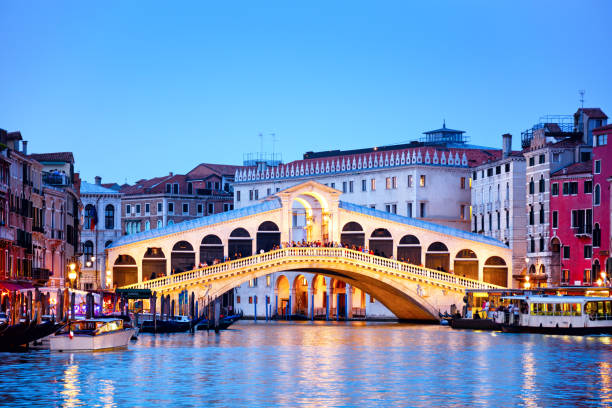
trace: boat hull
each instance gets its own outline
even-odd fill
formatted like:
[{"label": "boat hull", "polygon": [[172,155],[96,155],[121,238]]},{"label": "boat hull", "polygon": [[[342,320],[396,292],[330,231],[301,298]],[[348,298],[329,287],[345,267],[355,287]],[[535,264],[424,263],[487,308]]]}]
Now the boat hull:
[{"label": "boat hull", "polygon": [[452,319],[450,322],[451,327],[454,329],[464,329],[479,330],[498,331],[502,330],[501,325],[490,319]]},{"label": "boat hull", "polygon": [[127,347],[129,341],[136,330],[131,328],[118,331],[96,335],[74,335],[71,339],[68,334],[55,335],[50,338],[50,350],[55,351],[86,351],[101,350]]},{"label": "boat hull", "polygon": [[612,326],[604,327],[540,327],[524,326],[502,325],[502,331],[506,333],[534,333],[539,334],[562,335],[572,335],[576,336],[587,335],[612,334]]}]

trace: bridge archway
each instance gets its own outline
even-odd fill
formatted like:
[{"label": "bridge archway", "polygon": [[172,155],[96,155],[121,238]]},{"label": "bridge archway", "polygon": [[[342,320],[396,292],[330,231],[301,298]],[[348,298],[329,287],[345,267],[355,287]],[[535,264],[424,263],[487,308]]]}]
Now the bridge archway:
[{"label": "bridge archway", "polygon": [[458,252],[455,258],[453,268],[454,274],[471,279],[478,280],[478,260],[476,255],[473,250],[467,249],[463,249]]},{"label": "bridge archway", "polygon": [[137,264],[135,260],[132,256],[122,254],[118,256],[113,265],[113,280],[115,286],[120,287],[136,283],[139,281],[138,272],[138,268]]},{"label": "bridge archway", "polygon": [[275,247],[280,245],[280,238],[281,234],[279,228],[275,222],[269,221],[265,221],[259,225],[256,237],[256,253],[260,253],[262,251],[267,252],[271,250]]},{"label": "bridge archway", "polygon": [[182,272],[194,269],[195,265],[195,253],[193,247],[189,242],[185,241],[179,241],[173,246],[171,254],[171,273],[173,274]]},{"label": "bridge archway", "polygon": [[352,221],[345,224],[342,230],[341,235],[341,242],[343,246],[347,246],[350,248],[354,247],[357,248],[361,247],[365,247],[365,234],[362,226],[356,222]]},{"label": "bridge archway", "polygon": [[431,269],[435,269],[447,272],[449,271],[450,261],[450,254],[448,248],[444,243],[440,242],[435,242],[430,244],[427,250],[426,255],[426,267]]},{"label": "bridge archway", "polygon": [[416,236],[412,235],[404,235],[401,239],[398,245],[397,252],[397,259],[409,263],[417,265],[421,265],[421,254],[422,250],[421,245],[419,240]]},{"label": "bridge archway", "polygon": [[233,230],[230,234],[228,242],[228,253],[230,258],[234,259],[238,257],[247,257],[252,255],[252,239],[249,233],[246,229],[240,227]]},{"label": "bridge archway", "polygon": [[277,298],[277,314],[280,316],[286,316],[288,307],[290,300],[290,286],[288,278],[282,274],[277,277],[275,286],[275,290]]},{"label": "bridge archway", "polygon": [[483,272],[483,279],[485,282],[501,286],[507,287],[508,279],[508,267],[502,257],[497,256],[493,256],[488,258],[485,262]]},{"label": "bridge archway", "polygon": [[327,296],[327,292],[326,279],[324,275],[316,274],[312,280],[312,286],[314,302],[314,311],[315,317],[320,316],[326,316]]},{"label": "bridge archway", "polygon": [[292,306],[292,314],[306,317],[309,315],[308,310],[309,305],[308,292],[308,281],[304,275],[300,274],[295,279],[293,285],[293,291],[295,294],[295,299]]},{"label": "bridge archway", "polygon": [[383,228],[376,228],[372,233],[369,240],[369,249],[373,251],[375,255],[386,257],[391,257],[393,254],[393,239],[391,233],[387,229]]},{"label": "bridge archway", "polygon": [[154,279],[158,277],[166,276],[166,269],[167,261],[164,254],[162,249],[157,247],[148,247],[143,257],[142,266],[142,280],[150,279]]},{"label": "bridge archway", "polygon": [[204,237],[201,242],[200,247],[200,263],[208,265],[212,265],[215,260],[224,261],[224,247],[222,241],[218,236],[213,234],[209,234]]}]

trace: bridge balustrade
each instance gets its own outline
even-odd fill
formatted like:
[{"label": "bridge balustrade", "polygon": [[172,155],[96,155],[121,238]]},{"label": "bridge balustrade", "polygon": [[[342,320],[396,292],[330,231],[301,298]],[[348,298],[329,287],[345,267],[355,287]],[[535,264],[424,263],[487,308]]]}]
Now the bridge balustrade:
[{"label": "bridge balustrade", "polygon": [[198,269],[155,279],[126,286],[126,288],[142,288],[155,289],[173,286],[214,275],[240,270],[240,269],[283,259],[292,259],[310,257],[324,258],[347,259],[358,262],[362,266],[367,268],[372,265],[389,270],[388,273],[408,279],[416,276],[442,283],[473,289],[490,289],[501,288],[499,286],[427,268],[345,248],[311,247],[292,247],[272,251],[226,262]]}]

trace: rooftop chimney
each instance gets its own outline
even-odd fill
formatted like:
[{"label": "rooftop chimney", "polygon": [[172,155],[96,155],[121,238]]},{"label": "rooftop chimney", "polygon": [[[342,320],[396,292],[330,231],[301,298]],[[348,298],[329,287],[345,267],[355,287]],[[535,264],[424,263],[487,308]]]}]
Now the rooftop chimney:
[{"label": "rooftop chimney", "polygon": [[172,177],[173,176],[173,172],[169,172],[169,176]]},{"label": "rooftop chimney", "polygon": [[95,176],[95,184],[97,185],[101,185],[101,177],[99,176]]},{"label": "rooftop chimney", "polygon": [[26,140],[22,140],[22,151],[24,155],[27,155],[27,146],[28,142]]},{"label": "rooftop chimney", "polygon": [[502,140],[503,138],[502,144],[502,148],[503,158],[508,158],[512,150],[512,135],[508,133],[502,135]]}]

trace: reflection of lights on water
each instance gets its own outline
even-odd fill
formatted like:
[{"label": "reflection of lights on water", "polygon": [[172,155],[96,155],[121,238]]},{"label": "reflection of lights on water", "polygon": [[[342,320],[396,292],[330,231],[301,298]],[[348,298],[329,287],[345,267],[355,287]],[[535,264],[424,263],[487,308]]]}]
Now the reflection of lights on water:
[{"label": "reflection of lights on water", "polygon": [[111,380],[101,380],[101,401],[104,407],[111,407],[115,406],[114,401],[114,394],[115,388]]},{"label": "reflection of lights on water", "polygon": [[72,407],[81,406],[82,404],[78,397],[80,393],[78,364],[74,364],[73,356],[71,353],[70,359],[70,363],[64,371],[63,379],[64,389],[61,393],[64,400],[64,406],[68,407]]},{"label": "reflection of lights on water", "polygon": [[535,385],[536,378],[535,361],[533,353],[531,350],[533,344],[528,344],[522,358],[523,364],[523,385],[521,394],[521,398],[526,406],[530,407],[534,407],[538,406],[536,399],[536,383]]},{"label": "reflection of lights on water", "polygon": [[612,374],[612,363],[602,361],[599,364],[599,370],[601,378],[601,393],[600,397],[605,406],[609,406],[612,402],[612,384],[610,378]]}]

